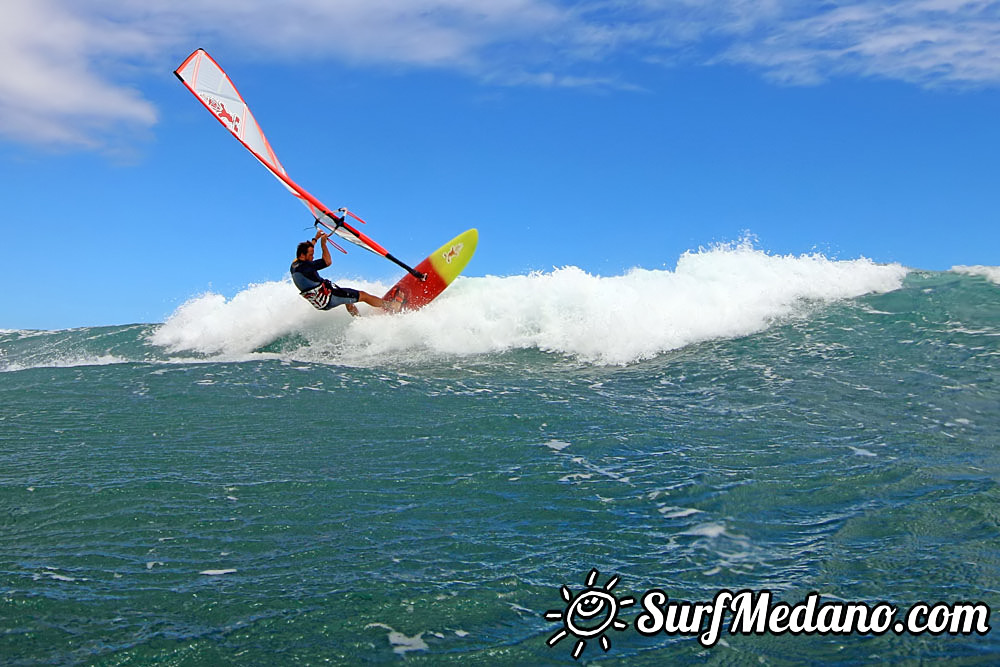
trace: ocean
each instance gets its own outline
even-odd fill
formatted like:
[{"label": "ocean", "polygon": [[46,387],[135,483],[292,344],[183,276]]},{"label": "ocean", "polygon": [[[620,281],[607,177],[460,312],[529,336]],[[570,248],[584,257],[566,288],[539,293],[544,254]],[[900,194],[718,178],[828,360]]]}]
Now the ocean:
[{"label": "ocean", "polygon": [[[962,267],[936,272],[814,255],[778,256],[741,244],[686,253],[672,270],[637,269],[618,276],[595,276],[573,267],[518,276],[462,278],[423,311],[395,316],[313,311],[286,281],[252,285],[232,296],[197,294],[160,323],[45,331],[0,330],[0,662],[7,665],[508,664],[897,664],[949,660],[956,665],[1000,662],[1000,631],[991,631],[1000,596],[1000,268]],[[713,642],[700,636],[710,623],[655,624],[666,599],[689,612],[728,593],[771,597],[760,627],[735,627],[732,608]],[[819,624],[783,624],[778,607],[805,617],[811,593],[824,605]],[[833,614],[849,608],[893,621],[832,627]],[[386,285],[342,280],[376,293]]]}]

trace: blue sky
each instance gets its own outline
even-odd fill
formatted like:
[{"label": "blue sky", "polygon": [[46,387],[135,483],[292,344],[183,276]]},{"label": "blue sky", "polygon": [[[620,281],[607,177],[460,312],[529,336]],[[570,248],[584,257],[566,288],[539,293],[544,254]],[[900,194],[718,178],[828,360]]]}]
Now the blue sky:
[{"label": "blue sky", "polygon": [[[0,254],[0,328],[51,328],[161,321],[188,298],[210,290],[231,296],[250,283],[283,279],[297,242],[311,235],[309,214],[209,114],[171,73],[194,48],[206,48],[233,78],[291,177],[330,207],[348,206],[370,222],[364,230],[402,259],[415,263],[447,239],[472,225],[480,229],[480,246],[468,275],[510,275],[570,265],[601,275],[617,275],[632,267],[671,268],[683,251],[755,235],[761,248],[777,253],[813,252],[846,259],[862,257],[940,271],[957,264],[1000,264],[1000,2],[950,0],[799,2],[657,0],[557,2],[550,0],[285,0],[152,0],[137,4],[109,0],[6,0],[0,8],[0,179],[3,184]],[[327,274],[394,281],[400,272],[390,262],[352,246]]]}]

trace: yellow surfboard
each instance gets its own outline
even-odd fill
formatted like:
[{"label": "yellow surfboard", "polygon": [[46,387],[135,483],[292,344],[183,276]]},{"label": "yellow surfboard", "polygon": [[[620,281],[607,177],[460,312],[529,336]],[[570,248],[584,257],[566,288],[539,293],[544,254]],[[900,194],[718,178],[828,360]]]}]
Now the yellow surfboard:
[{"label": "yellow surfboard", "polygon": [[416,310],[428,304],[442,292],[460,275],[475,253],[478,240],[478,231],[474,228],[465,231],[441,246],[415,267],[416,271],[427,275],[426,279],[422,282],[411,274],[406,275],[383,296],[384,300],[399,302],[404,310]]}]

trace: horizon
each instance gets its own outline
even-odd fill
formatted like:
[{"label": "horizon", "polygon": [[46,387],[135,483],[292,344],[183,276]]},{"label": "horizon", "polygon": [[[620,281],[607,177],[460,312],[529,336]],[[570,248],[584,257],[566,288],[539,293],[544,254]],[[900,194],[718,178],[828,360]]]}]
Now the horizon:
[{"label": "horizon", "polygon": [[[312,235],[310,216],[174,77],[173,71],[195,48],[205,48],[233,79],[290,177],[332,209],[346,206],[369,222],[362,230],[405,262],[415,264],[445,240],[472,226],[480,230],[480,246],[465,276],[508,276],[572,265],[594,275],[620,275],[632,268],[672,269],[683,252],[753,237],[759,249],[782,256],[818,253],[837,260],[861,258],[923,270],[998,265],[1000,134],[1000,2],[853,2],[813,9],[791,1],[750,8],[735,0],[692,6],[678,1],[610,9],[601,3],[420,1],[402,8],[296,0],[279,9],[262,2],[229,4],[152,1],[135,10],[111,2],[13,1],[0,10],[4,48],[14,66],[0,76],[0,152],[6,196],[0,278],[5,293],[0,329],[55,329],[163,321],[179,306],[207,290],[231,297],[247,285],[284,279],[297,243]],[[395,282],[402,270],[352,245],[323,275],[346,285],[353,279]]]}]

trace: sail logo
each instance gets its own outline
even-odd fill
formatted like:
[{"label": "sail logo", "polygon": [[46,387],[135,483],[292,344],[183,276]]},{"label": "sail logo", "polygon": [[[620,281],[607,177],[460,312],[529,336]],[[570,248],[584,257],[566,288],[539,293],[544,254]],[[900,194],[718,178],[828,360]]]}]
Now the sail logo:
[{"label": "sail logo", "polygon": [[547,643],[551,648],[568,636],[573,635],[577,640],[571,654],[574,659],[578,659],[586,647],[587,640],[597,638],[602,649],[607,653],[612,645],[604,633],[608,630],[625,631],[629,625],[617,618],[619,608],[634,605],[636,599],[629,597],[619,599],[611,592],[621,578],[614,576],[602,587],[595,586],[599,575],[598,569],[592,569],[587,576],[584,589],[575,596],[565,584],[560,589],[560,593],[567,606],[564,610],[548,610],[545,615],[546,620],[561,622],[563,627],[550,636]]},{"label": "sail logo", "polygon": [[449,265],[455,257],[456,258],[460,255],[464,245],[460,243],[453,246],[446,252],[442,256]]},{"label": "sail logo", "polygon": [[234,132],[239,132],[240,117],[232,115],[226,108],[224,103],[211,97],[205,96],[204,99],[206,104],[220,120],[227,121],[230,129]]}]

